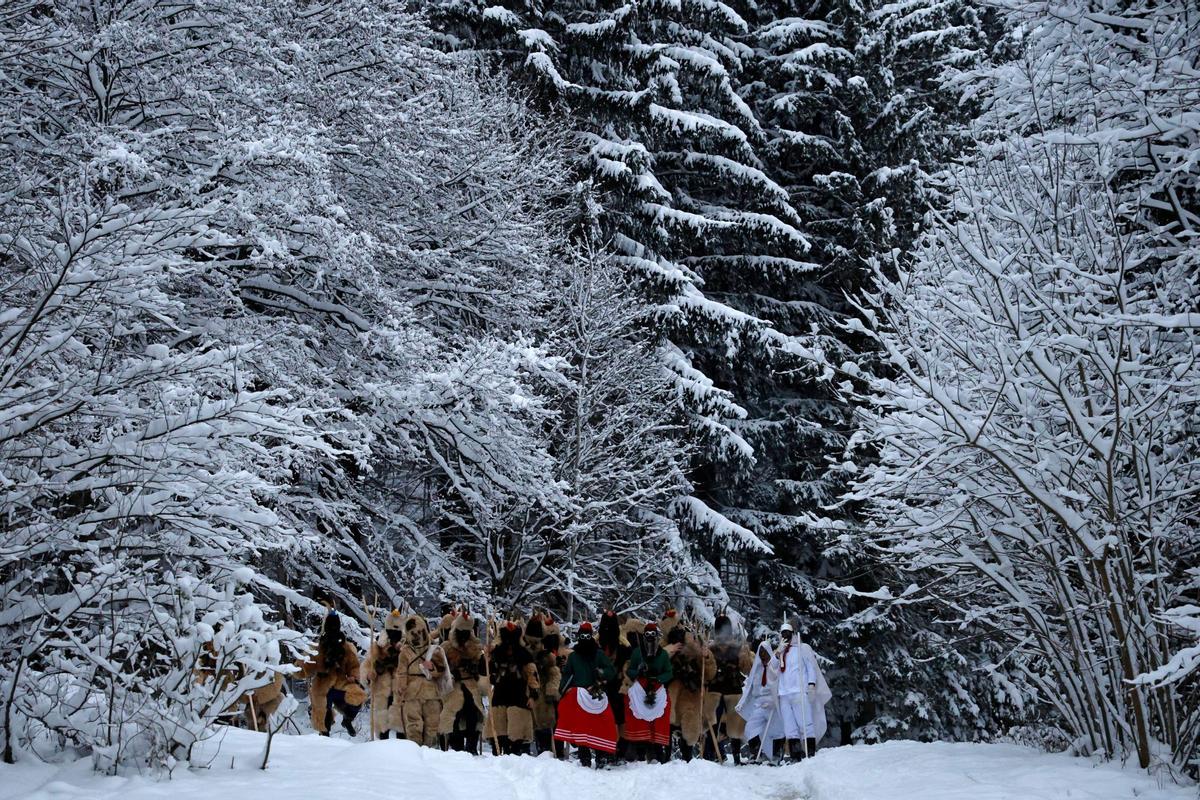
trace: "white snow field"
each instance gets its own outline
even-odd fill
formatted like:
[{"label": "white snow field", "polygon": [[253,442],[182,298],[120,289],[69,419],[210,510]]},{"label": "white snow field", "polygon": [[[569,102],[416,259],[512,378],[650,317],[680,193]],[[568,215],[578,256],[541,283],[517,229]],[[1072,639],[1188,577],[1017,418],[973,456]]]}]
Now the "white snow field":
[{"label": "white snow field", "polygon": [[1000,744],[899,743],[827,749],[809,763],[783,767],[738,767],[702,762],[625,766],[599,772],[546,757],[474,757],[460,753],[443,753],[396,740],[362,743],[308,736],[276,736],[268,771],[258,771],[265,736],[232,728],[204,748],[212,758],[208,770],[178,770],[170,780],[145,777],[102,777],[92,772],[87,760],[59,767],[28,761],[0,767],[0,798],[118,800],[472,800],[864,800],[1090,800],[1117,798],[1148,800],[1195,800],[1196,788],[1158,782],[1137,770]]}]

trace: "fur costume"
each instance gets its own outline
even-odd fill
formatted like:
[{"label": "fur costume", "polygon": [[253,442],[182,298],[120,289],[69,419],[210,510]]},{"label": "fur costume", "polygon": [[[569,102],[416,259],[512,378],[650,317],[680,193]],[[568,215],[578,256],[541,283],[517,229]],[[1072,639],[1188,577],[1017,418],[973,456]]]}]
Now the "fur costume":
[{"label": "fur costume", "polygon": [[427,621],[421,615],[414,614],[405,618],[403,644],[399,653],[399,664],[396,675],[403,700],[404,728],[407,739],[428,746],[436,746],[442,708],[443,686],[448,673],[446,658],[440,647],[432,644]]},{"label": "fur costume", "polygon": [[[233,703],[219,719],[234,725],[239,714],[246,728],[261,731],[266,730],[270,717],[281,703],[284,695],[284,679],[282,673],[273,673],[271,681],[246,692]],[[236,663],[218,671],[216,649],[210,641],[205,643],[199,658],[196,676],[198,684],[205,684],[216,675],[220,690],[232,688],[246,676],[246,670],[242,664]]]},{"label": "fur costume", "polygon": [[[641,644],[646,625],[645,621],[632,617],[628,617],[621,627],[621,636],[630,648],[630,654],[638,649]],[[626,694],[632,679],[625,673],[621,687],[621,693]]]},{"label": "fur costume", "polygon": [[556,726],[556,706],[560,698],[561,669],[559,652],[562,642],[559,626],[550,616],[535,617],[526,625],[525,646],[533,656],[538,675],[540,690],[531,707],[534,730],[548,735]]},{"label": "fur costume", "polygon": [[400,677],[400,654],[403,638],[403,617],[398,610],[394,610],[385,618],[384,629],[378,634],[361,666],[361,680],[370,689],[372,725],[376,735],[386,738],[389,732],[394,732],[401,738],[405,731],[403,705],[404,697],[401,689],[402,681]]},{"label": "fur costume", "polygon": [[[484,712],[483,698],[487,692],[484,678],[483,645],[474,632],[475,620],[465,611],[455,614],[448,631],[448,635],[443,647],[452,680],[453,690],[444,698],[438,731],[443,735],[461,735],[472,742],[476,741],[483,726]],[[470,742],[466,742],[470,751],[474,749]]]},{"label": "fur costume", "polygon": [[533,737],[533,726],[531,710],[532,700],[538,697],[540,686],[536,665],[533,656],[521,643],[521,629],[512,621],[500,628],[500,642],[493,646],[489,663],[492,692],[492,705],[488,716],[486,735],[504,739],[522,749]]},{"label": "fur costume", "polygon": [[[693,746],[699,743],[704,730],[701,702],[702,688],[717,675],[717,668],[715,659],[711,651],[704,647],[695,635],[679,627],[674,627],[668,638],[669,645],[675,647],[671,657],[673,678],[667,687],[672,709],[672,725],[679,726],[684,746]],[[691,754],[685,753],[685,759]]]},{"label": "fur costume", "polygon": [[670,608],[665,611],[663,616],[658,623],[660,633],[664,641],[670,641],[672,631],[678,626],[680,619],[677,610],[673,608]]},{"label": "fur costume", "polygon": [[717,727],[717,708],[723,701],[724,707],[722,722],[727,738],[741,741],[744,737],[745,721],[735,709],[740,700],[744,678],[753,667],[754,655],[745,641],[719,641],[710,648],[716,663],[716,674],[706,687],[704,726]]},{"label": "fur costume", "polygon": [[443,645],[447,643],[450,638],[454,622],[458,615],[456,610],[443,614],[434,633],[434,637],[437,642]]},{"label": "fur costume", "polygon": [[276,673],[272,681],[249,692],[243,696],[244,708],[244,723],[247,729],[264,732],[269,729],[271,715],[276,711],[282,702],[284,695],[284,676],[280,673]]},{"label": "fur costume", "polygon": [[598,628],[598,640],[600,649],[614,667],[614,675],[606,682],[606,692],[619,735],[623,733],[625,719],[624,710],[624,700],[622,693],[625,677],[625,669],[632,651],[632,647],[616,613],[607,609],[601,617]]},{"label": "fur costume", "polygon": [[[328,707],[329,692],[335,690],[344,693],[345,706],[353,708],[355,714],[367,697],[358,681],[360,666],[356,648],[341,636],[340,622],[332,612],[324,623],[319,646],[316,654],[299,664],[302,676],[309,680],[310,713],[313,728],[320,733],[328,734],[333,712]],[[325,642],[327,631],[336,630],[336,636],[327,637],[331,640],[340,637],[340,651],[329,652]],[[342,708],[347,720],[352,719],[353,714]]]}]

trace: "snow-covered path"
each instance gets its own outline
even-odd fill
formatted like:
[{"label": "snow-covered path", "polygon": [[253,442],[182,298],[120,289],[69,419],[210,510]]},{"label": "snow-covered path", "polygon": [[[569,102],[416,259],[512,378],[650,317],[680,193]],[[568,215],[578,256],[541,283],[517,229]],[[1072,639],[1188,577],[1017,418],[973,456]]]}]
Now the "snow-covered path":
[{"label": "snow-covered path", "polygon": [[597,772],[547,758],[496,758],[437,752],[399,741],[360,743],[310,736],[280,736],[275,739],[269,771],[257,771],[264,736],[231,729],[208,749],[213,758],[208,770],[180,771],[169,781],[140,777],[102,778],[91,773],[86,762],[56,768],[28,761],[0,768],[0,798],[118,800],[506,800],[872,800],[1100,800],[1137,797],[1141,800],[1195,800],[1196,787],[1162,786],[1139,772],[1005,745],[891,743],[872,747],[827,749],[809,764],[779,768],[722,766],[706,762],[627,767]]}]

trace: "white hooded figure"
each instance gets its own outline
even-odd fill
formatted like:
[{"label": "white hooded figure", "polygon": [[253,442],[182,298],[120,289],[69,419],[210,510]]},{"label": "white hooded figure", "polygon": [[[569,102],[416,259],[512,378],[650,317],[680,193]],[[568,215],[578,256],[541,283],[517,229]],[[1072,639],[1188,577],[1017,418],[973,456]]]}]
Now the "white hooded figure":
[{"label": "white hooded figure", "polygon": [[783,719],[784,735],[788,742],[792,757],[797,759],[814,753],[818,742],[823,738],[827,729],[825,706],[831,698],[831,693],[819,666],[815,652],[794,634],[792,626],[785,623],[780,630],[783,641],[778,653],[779,669],[779,693],[780,715]]},{"label": "white hooded figure", "polygon": [[745,721],[745,738],[750,741],[761,740],[761,752],[770,759],[774,759],[774,740],[784,738],[784,725],[778,704],[779,663],[767,642],[763,641],[758,646],[756,656],[750,671],[744,680],[741,698],[735,708]]}]

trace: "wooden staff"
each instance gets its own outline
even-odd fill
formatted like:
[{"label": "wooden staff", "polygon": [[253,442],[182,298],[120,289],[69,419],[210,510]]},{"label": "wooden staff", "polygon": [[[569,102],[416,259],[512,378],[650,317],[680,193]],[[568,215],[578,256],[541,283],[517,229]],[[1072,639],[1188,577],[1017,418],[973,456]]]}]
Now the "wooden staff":
[{"label": "wooden staff", "polygon": [[[705,651],[709,648],[702,643],[701,650],[701,709],[702,719],[706,714],[706,690],[707,682],[705,666],[706,666]],[[714,707],[714,716],[713,723],[706,725],[714,747],[714,749],[720,763],[724,763],[725,760],[723,752],[720,747],[715,728],[716,707]],[[715,663],[715,653],[714,658]]]},{"label": "wooden staff", "polygon": [[485,671],[489,680],[489,684],[487,718],[484,723],[486,728],[490,722],[491,732],[495,755],[501,755],[498,736],[496,732],[493,715],[494,711],[493,704],[495,687],[490,668],[490,643],[493,621],[490,615],[485,625],[484,659],[485,663]]},{"label": "wooden staff", "polygon": [[[368,677],[368,690],[370,702],[369,720],[371,739],[373,741],[377,740],[376,719],[375,710],[373,706],[374,700],[374,694],[373,690],[374,682],[374,677]],[[362,597],[363,608],[367,615],[370,632],[370,641],[368,646],[367,657],[369,658],[371,654],[371,649],[375,644],[374,614],[368,606],[364,594]],[[374,597],[377,611],[377,607],[378,597],[376,592]]]}]

